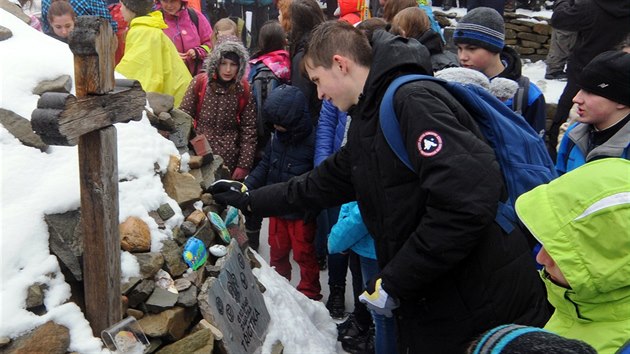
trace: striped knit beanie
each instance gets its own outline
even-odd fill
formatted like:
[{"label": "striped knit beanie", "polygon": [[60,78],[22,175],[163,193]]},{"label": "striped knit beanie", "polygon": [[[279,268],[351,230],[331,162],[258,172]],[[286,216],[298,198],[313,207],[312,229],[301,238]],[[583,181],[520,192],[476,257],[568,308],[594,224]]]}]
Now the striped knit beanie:
[{"label": "striped knit beanie", "polygon": [[473,347],[469,349],[469,353],[476,354],[493,354],[508,353],[531,354],[597,354],[594,348],[584,342],[578,340],[568,339],[536,327],[530,327],[512,324],[495,327],[483,335]]},{"label": "striped knit beanie", "polygon": [[480,47],[494,53],[500,53],[504,47],[505,33],[505,26],[503,17],[493,8],[485,7],[479,7],[470,11],[458,22],[453,37],[454,44],[468,44]]}]

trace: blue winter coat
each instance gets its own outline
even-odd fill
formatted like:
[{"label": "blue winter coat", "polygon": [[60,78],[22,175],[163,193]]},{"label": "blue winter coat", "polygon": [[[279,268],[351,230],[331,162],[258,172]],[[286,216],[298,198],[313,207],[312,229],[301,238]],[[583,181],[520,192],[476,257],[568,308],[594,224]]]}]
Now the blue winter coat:
[{"label": "blue winter coat", "polygon": [[605,143],[589,151],[588,150],[590,124],[575,123],[568,128],[563,138],[559,147],[557,156],[556,169],[559,175],[566,173],[579,167],[586,163],[600,158],[609,157],[618,157],[630,159],[630,123],[627,123]]},{"label": "blue winter coat", "polygon": [[322,102],[322,106],[316,131],[314,166],[318,165],[329,156],[341,148],[344,137],[347,120],[347,113],[340,110],[330,102],[326,100]]},{"label": "blue winter coat", "polygon": [[350,249],[361,256],[372,259],[376,259],[375,247],[373,238],[369,233],[362,219],[357,202],[350,202],[342,205],[337,223],[332,228],[328,238],[328,249],[330,254],[344,252]]},{"label": "blue winter coat", "polygon": [[[263,186],[287,181],[293,177],[306,173],[313,168],[314,144],[315,134],[309,112],[306,98],[299,89],[293,86],[282,85],[272,91],[263,106],[263,117],[267,122],[287,128],[286,132],[275,131],[265,149],[265,156],[244,181],[248,189],[256,189]],[[303,217],[303,213],[293,213],[280,216],[286,219],[298,219]]]}]

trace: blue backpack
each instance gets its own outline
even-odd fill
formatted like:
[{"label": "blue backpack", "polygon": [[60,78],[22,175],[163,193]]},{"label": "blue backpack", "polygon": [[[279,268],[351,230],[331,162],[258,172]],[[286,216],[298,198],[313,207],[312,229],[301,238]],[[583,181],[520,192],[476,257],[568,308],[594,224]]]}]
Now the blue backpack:
[{"label": "blue backpack", "polygon": [[397,78],[389,86],[382,100],[380,108],[380,125],[386,140],[397,157],[410,169],[414,171],[403,142],[399,124],[393,105],[394,94],[400,86],[411,81],[428,80],[441,84],[465,108],[475,121],[489,144],[493,149],[502,171],[509,198],[506,203],[500,203],[495,221],[509,234],[518,223],[514,207],[517,197],[541,184],[547,183],[557,177],[554,165],[546,149],[544,142],[522,116],[517,114],[490,93],[478,86],[445,81],[431,76],[421,75],[406,75]]}]

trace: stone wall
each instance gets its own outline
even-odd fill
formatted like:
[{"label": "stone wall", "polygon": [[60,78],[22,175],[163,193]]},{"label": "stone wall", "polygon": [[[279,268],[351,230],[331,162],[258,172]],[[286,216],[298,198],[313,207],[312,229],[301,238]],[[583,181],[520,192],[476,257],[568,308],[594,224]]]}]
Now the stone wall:
[{"label": "stone wall", "polygon": [[[550,48],[551,28],[548,18],[542,17],[531,17],[521,14],[507,13],[504,15],[505,23],[505,44],[511,46],[520,54],[522,59],[528,59],[533,62],[545,59]],[[436,19],[444,30],[444,33],[448,49],[456,52],[456,49],[452,42],[452,36],[455,28],[454,25],[459,18],[453,13],[446,13],[439,11],[434,11]]]}]

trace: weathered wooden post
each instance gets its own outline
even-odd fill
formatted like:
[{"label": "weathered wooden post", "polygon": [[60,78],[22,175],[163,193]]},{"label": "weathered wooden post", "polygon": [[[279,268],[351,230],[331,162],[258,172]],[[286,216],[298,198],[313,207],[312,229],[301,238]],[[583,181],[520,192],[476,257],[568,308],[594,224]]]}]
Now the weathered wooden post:
[{"label": "weathered wooden post", "polygon": [[69,41],[74,57],[76,96],[60,93],[45,93],[38,102],[37,108],[32,115],[32,127],[41,136],[43,141],[51,145],[78,145],[81,195],[81,219],[84,235],[83,271],[86,313],[94,334],[98,337],[101,331],[122,319],[120,282],[121,278],[118,195],[117,145],[115,123],[141,119],[147,96],[137,81],[125,80],[114,81],[114,54],[117,46],[115,37],[108,21],[94,16],[80,16]]}]

